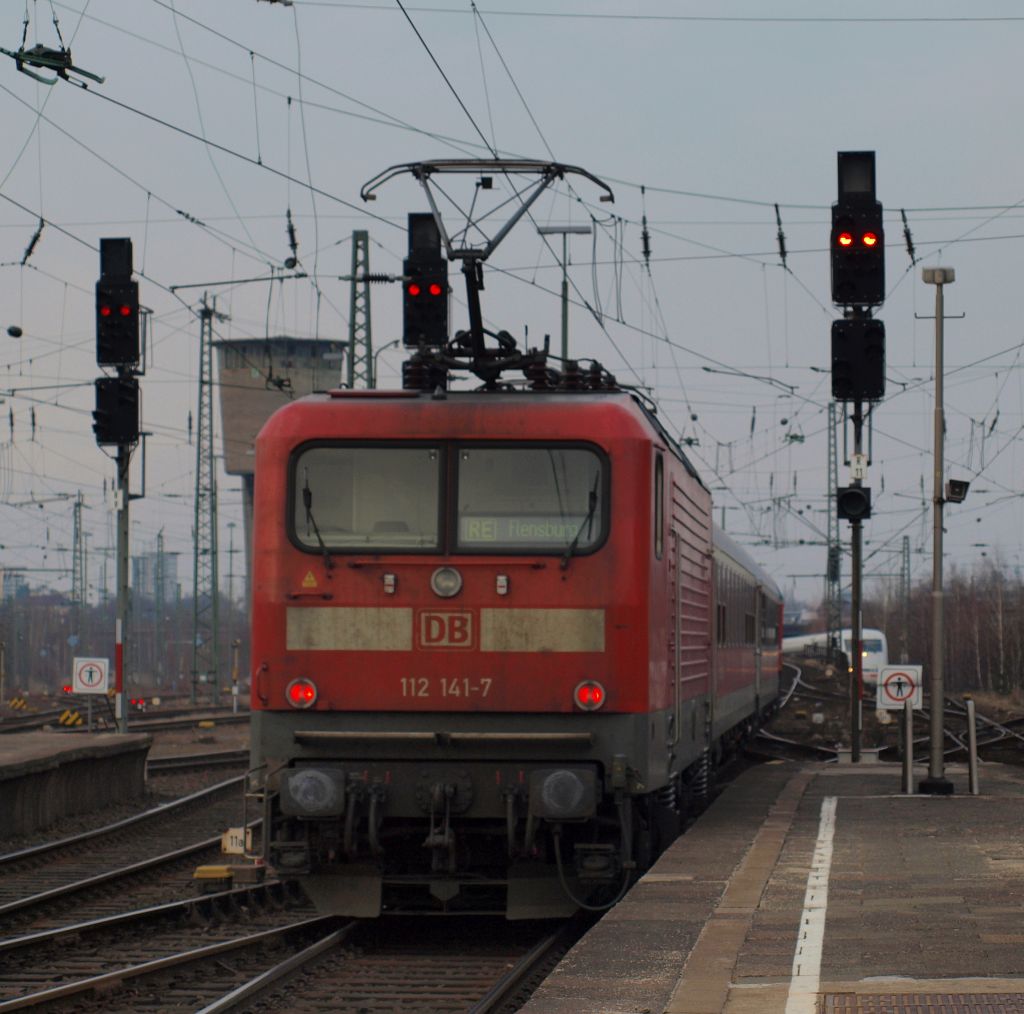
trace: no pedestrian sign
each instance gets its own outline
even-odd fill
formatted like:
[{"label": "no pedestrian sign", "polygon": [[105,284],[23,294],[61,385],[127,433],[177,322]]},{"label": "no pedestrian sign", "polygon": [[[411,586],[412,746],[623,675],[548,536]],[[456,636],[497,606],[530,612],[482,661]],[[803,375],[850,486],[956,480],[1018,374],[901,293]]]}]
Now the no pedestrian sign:
[{"label": "no pedestrian sign", "polygon": [[877,709],[903,710],[908,701],[915,710],[923,707],[922,678],[922,665],[904,665],[883,667],[880,672],[877,695]]},{"label": "no pedestrian sign", "polygon": [[109,660],[105,658],[74,658],[73,665],[72,692],[78,694],[106,694],[108,687]]}]

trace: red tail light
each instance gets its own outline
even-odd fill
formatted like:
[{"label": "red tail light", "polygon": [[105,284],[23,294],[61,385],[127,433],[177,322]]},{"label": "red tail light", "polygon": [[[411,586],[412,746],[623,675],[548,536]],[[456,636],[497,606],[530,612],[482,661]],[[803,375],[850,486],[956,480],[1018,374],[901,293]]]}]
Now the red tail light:
[{"label": "red tail light", "polygon": [[317,698],[317,690],[313,682],[309,679],[300,677],[291,681],[286,688],[285,694],[289,704],[296,708],[309,708],[314,704]]},{"label": "red tail light", "polygon": [[584,681],[577,686],[574,691],[574,699],[576,706],[583,710],[590,711],[596,710],[602,706],[606,695],[603,687],[598,681]]}]

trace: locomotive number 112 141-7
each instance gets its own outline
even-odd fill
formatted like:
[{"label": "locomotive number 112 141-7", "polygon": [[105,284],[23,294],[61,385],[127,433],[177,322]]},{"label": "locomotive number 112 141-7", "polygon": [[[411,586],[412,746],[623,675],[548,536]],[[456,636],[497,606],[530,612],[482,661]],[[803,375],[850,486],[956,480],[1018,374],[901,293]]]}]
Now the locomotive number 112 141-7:
[{"label": "locomotive number 112 141-7", "polygon": [[424,677],[404,677],[400,679],[401,693],[403,697],[427,698],[439,696],[443,698],[476,697],[486,698],[490,691],[493,680],[487,677],[476,679],[453,677],[442,677],[435,679]]}]

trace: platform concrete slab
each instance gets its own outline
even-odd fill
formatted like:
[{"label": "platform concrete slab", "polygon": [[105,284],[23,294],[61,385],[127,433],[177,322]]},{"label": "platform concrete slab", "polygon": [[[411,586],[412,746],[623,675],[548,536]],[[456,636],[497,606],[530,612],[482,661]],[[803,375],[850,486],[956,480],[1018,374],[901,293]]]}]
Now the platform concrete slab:
[{"label": "platform concrete slab", "polygon": [[115,803],[140,797],[145,789],[145,761],[152,740],[149,735],[37,731],[0,735],[0,839],[14,837],[48,827],[63,817],[85,812]]},{"label": "platform concrete slab", "polygon": [[[813,1014],[873,1014],[910,1012],[1024,1012],[1024,769],[988,764],[982,770],[982,796],[968,796],[965,770],[948,768],[956,790],[952,797],[902,796],[899,767],[876,764],[842,766],[767,765],[743,774],[616,907],[571,952],[523,1009],[530,1014],[610,1014],[621,1011],[661,1014],[769,1014],[797,1010]],[[825,847],[821,833],[824,800],[834,799],[834,833]],[[817,952],[806,940],[816,917],[821,937]],[[801,977],[794,981],[794,958],[801,940]]]}]

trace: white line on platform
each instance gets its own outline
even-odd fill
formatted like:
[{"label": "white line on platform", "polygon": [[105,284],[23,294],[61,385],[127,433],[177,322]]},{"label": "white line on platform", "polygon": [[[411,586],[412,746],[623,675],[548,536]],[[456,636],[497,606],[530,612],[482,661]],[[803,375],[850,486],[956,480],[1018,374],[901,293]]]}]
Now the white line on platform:
[{"label": "white line on platform", "polygon": [[827,797],[822,800],[818,836],[808,877],[804,904],[793,962],[790,987],[784,1014],[815,1014],[818,996],[828,898],[828,888],[833,852],[837,797]]}]

